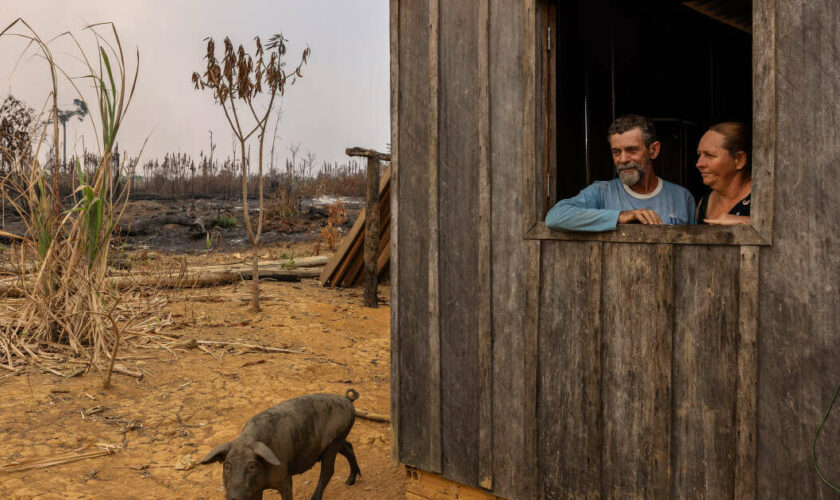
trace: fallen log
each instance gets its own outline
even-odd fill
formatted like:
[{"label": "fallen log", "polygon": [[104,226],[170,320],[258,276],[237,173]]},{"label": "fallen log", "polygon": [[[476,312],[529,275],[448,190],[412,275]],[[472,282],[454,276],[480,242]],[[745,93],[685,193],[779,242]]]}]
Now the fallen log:
[{"label": "fallen log", "polygon": [[[228,284],[251,279],[251,266],[242,266],[238,268],[195,272],[189,271],[183,274],[176,273],[156,275],[114,276],[105,278],[106,284],[121,290],[144,287],[169,288],[196,288]],[[290,268],[283,266],[267,266],[258,270],[260,279],[297,282],[302,278],[317,278],[321,272],[320,267],[312,267]],[[18,280],[0,282],[0,296],[11,297],[24,297],[25,293]]]},{"label": "fallen log", "polygon": [[[129,289],[134,287],[147,286],[162,288],[198,288],[219,285],[228,284],[251,279],[252,269],[247,265],[240,268],[193,272],[189,271],[183,275],[179,274],[151,276],[120,276],[106,278],[106,283],[119,289]],[[259,269],[259,279],[299,282],[301,278],[320,276],[320,268],[307,267],[303,268],[287,268],[283,266],[272,266]]]},{"label": "fallen log", "polygon": [[374,413],[364,410],[356,408],[355,411],[355,415],[360,418],[368,420],[377,422],[390,423],[390,417],[387,415],[378,414]]},{"label": "fallen log", "polygon": [[[259,266],[273,269],[278,268],[288,269],[316,267],[323,266],[327,263],[329,257],[323,256],[313,256],[290,260],[278,260],[260,261]],[[215,272],[252,272],[252,263],[242,261],[232,263],[190,267],[186,268],[188,273]],[[136,271],[115,271],[110,273],[110,276],[127,276],[140,274]],[[163,271],[152,273],[147,273],[146,276],[164,276],[179,272],[175,270],[170,271]]]},{"label": "fallen log", "polygon": [[[276,260],[260,261],[258,266],[280,266],[289,268],[312,267],[324,266],[328,261],[328,256],[311,256],[294,259]],[[252,268],[252,262],[237,262],[237,263],[213,265],[194,267],[188,269],[192,272],[199,271],[232,270],[242,268],[246,268],[250,271]]]}]

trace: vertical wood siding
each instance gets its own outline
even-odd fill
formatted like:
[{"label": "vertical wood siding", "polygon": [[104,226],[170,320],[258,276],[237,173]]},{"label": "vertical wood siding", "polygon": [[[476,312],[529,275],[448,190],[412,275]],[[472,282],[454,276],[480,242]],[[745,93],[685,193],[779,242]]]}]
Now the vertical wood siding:
[{"label": "vertical wood siding", "polygon": [[[815,473],[810,456],[810,442],[840,379],[840,282],[840,252],[836,249],[840,234],[840,197],[838,193],[838,166],[840,162],[840,64],[840,2],[829,0],[775,0],[777,106],[775,204],[773,223],[773,247],[760,250],[759,314],[758,495],[762,498],[837,498]],[[840,473],[837,451],[840,447],[840,423],[836,406],[816,446],[816,456],[824,473],[836,483]]]},{"label": "vertical wood siding", "polygon": [[480,153],[479,149],[478,20],[478,3],[459,0],[441,0],[439,23],[439,221],[440,227],[439,262],[440,296],[442,469],[445,476],[465,484],[476,485],[478,478],[479,431],[478,314],[478,206]]},{"label": "vertical wood siding", "polygon": [[544,285],[541,289],[538,350],[540,367],[538,400],[539,444],[538,452],[540,493],[543,498],[595,498],[600,495],[602,434],[601,423],[601,347],[602,337],[600,315],[603,243],[545,242],[541,273]]},{"label": "vertical wood siding", "polygon": [[[399,211],[399,178],[398,174],[399,154],[399,53],[399,29],[390,30],[390,111],[392,156],[390,209],[391,213],[390,236],[390,307],[390,334],[391,350],[390,367],[391,383],[393,387],[400,388],[399,325],[399,313],[401,309],[399,303]],[[390,401],[392,453],[392,462],[399,462],[399,418],[400,412],[399,397],[392,397]],[[399,0],[389,0],[389,22],[392,27],[399,27]]]},{"label": "vertical wood siding", "polygon": [[398,318],[399,331],[398,354],[399,386],[395,388],[394,397],[399,398],[399,413],[398,444],[401,462],[428,470],[430,449],[429,445],[430,413],[429,312],[428,262],[429,208],[428,204],[430,127],[429,122],[429,17],[428,4],[424,2],[400,2],[399,9],[398,41],[400,66],[398,94],[399,126],[398,158],[399,228],[400,235],[412,235],[400,238],[400,245],[397,249],[399,270],[397,287],[400,295]]},{"label": "vertical wood siding", "polygon": [[522,134],[510,132],[523,130],[522,32],[524,13],[519,0],[491,0],[489,4],[489,90],[491,194],[491,245],[493,370],[493,491],[502,496],[512,498],[528,498],[529,484],[522,474],[529,470],[525,444],[526,421],[534,421],[526,418],[526,402],[533,402],[535,396],[526,392],[526,336],[527,292],[528,248],[518,239],[500,236],[520,231],[522,218],[522,190],[516,188],[522,183]]},{"label": "vertical wood siding", "polygon": [[602,273],[603,381],[601,396],[603,400],[603,475],[604,491],[607,496],[620,497],[631,495],[660,498],[669,496],[670,444],[672,426],[671,405],[671,369],[674,291],[674,246],[667,245],[605,244]]},{"label": "vertical wood siding", "polygon": [[[836,17],[816,20],[819,11],[793,0],[755,0],[771,7],[780,25],[779,49],[788,62],[780,65],[779,85],[789,102],[780,108],[779,137],[796,145],[778,156],[776,202],[796,209],[774,219],[774,247],[762,249],[760,268],[756,248],[743,252],[737,247],[524,240],[521,232],[534,222],[534,179],[523,173],[535,162],[535,2],[431,0],[399,3],[396,18],[395,137],[398,291],[394,317],[395,401],[399,460],[468,485],[491,487],[495,494],[512,499],[584,497],[728,497],[822,495],[808,468],[806,442],[833,388],[820,377],[828,372],[840,380],[827,323],[840,319],[832,277],[840,274],[840,259],[831,250],[834,222],[816,218],[821,213],[840,214],[831,184],[805,175],[811,169],[830,180],[840,146],[832,128],[840,114],[832,54],[840,53],[835,35],[840,5],[820,0],[820,8]],[[798,17],[806,16],[823,29],[808,39]],[[758,437],[755,430],[756,373],[761,373]],[[819,85],[799,74],[821,71],[832,77]],[[822,97],[822,107],[806,119],[797,109],[820,106],[809,93]],[[829,438],[822,449],[825,457],[839,443]],[[827,46],[835,48],[808,59],[805,54]],[[761,335],[753,320],[759,310]],[[803,70],[797,58],[814,65]]]},{"label": "vertical wood siding", "polygon": [[674,494],[679,498],[725,498],[734,496],[734,469],[736,445],[735,422],[738,339],[739,247],[726,247],[678,246],[675,265],[676,294],[674,304],[675,325],[673,367],[673,458]]}]

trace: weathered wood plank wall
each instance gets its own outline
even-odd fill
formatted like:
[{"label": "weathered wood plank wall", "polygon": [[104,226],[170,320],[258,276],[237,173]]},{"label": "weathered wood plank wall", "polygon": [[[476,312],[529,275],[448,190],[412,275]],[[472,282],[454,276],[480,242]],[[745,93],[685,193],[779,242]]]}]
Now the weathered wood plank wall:
[{"label": "weathered wood plank wall", "polygon": [[739,261],[740,253],[738,247],[677,246],[675,273],[673,383],[673,489],[677,498],[705,496],[709,498],[731,497],[734,492],[735,477],[734,470],[736,445],[735,422],[738,341]]},{"label": "weathered wood plank wall", "polygon": [[[775,9],[777,116],[775,194],[772,247],[760,251],[758,450],[758,496],[762,498],[836,498],[835,494],[820,481],[811,464],[809,443],[840,379],[840,344],[837,337],[840,326],[840,254],[836,247],[840,234],[840,201],[837,170],[840,158],[840,2],[829,0],[777,0],[768,4]],[[837,451],[840,447],[840,427],[836,414],[831,417],[816,449],[823,471],[836,482],[840,475]]]},{"label": "weathered wood plank wall", "polygon": [[439,35],[439,215],[440,233],[439,248],[441,375],[442,472],[445,476],[470,485],[477,484],[478,473],[479,397],[478,356],[478,233],[479,155],[478,14],[478,2],[464,2],[460,0],[440,0]]},{"label": "weathered wood plank wall", "polygon": [[398,172],[395,190],[398,194],[398,229],[401,236],[400,244],[396,251],[399,268],[397,287],[400,296],[397,315],[399,337],[396,343],[399,379],[394,391],[399,410],[398,447],[401,461],[424,469],[430,470],[430,431],[431,405],[429,321],[429,243],[429,214],[430,114],[429,53],[430,33],[428,4],[423,2],[400,2],[398,10],[399,87],[397,91],[398,127]]},{"label": "weathered wood plank wall", "polygon": [[525,443],[527,427],[523,422],[534,422],[533,416],[526,415],[526,401],[534,401],[536,395],[526,393],[526,311],[528,248],[516,239],[492,237],[520,230],[522,218],[522,189],[517,188],[521,185],[522,137],[523,121],[523,94],[522,67],[524,12],[518,0],[492,0],[489,4],[489,61],[491,208],[492,342],[493,398],[492,402],[493,488],[501,497],[528,498],[533,485],[523,474],[532,471]]},{"label": "weathered wood plank wall", "polygon": [[[523,173],[537,161],[535,122],[535,4],[534,0],[399,2],[395,23],[399,66],[396,91],[397,219],[399,227],[396,362],[399,460],[472,486],[481,484],[506,498],[638,496],[718,497],[824,497],[828,492],[810,467],[808,444],[840,373],[832,326],[839,324],[840,254],[831,247],[838,236],[840,207],[833,175],[840,158],[840,135],[835,132],[840,113],[840,3],[829,0],[755,0],[757,46],[755,84],[770,95],[756,95],[757,162],[778,166],[775,173],[758,170],[756,192],[773,201],[755,213],[760,234],[773,240],[770,248],[522,239],[523,227],[536,220],[534,178]],[[818,449],[831,475],[840,476],[840,468],[829,466],[840,441],[840,433],[826,433]],[[488,339],[492,366],[487,379]]]},{"label": "weathered wood plank wall", "polygon": [[565,496],[580,498],[594,498],[600,495],[602,470],[601,451],[603,442],[601,400],[602,379],[601,346],[602,339],[600,306],[603,248],[602,243],[546,242],[543,247],[541,276],[545,284],[541,289],[538,347],[540,368],[537,419],[540,423],[538,443],[540,494],[545,498],[561,498]]},{"label": "weathered wood plank wall", "polygon": [[673,269],[673,247],[668,245],[607,244],[605,248],[601,290],[604,340],[602,351],[603,375],[602,397],[603,401],[603,479],[607,496],[625,496],[636,491],[647,497],[661,498],[667,495],[669,485],[671,424],[671,355],[672,349],[674,274]]}]

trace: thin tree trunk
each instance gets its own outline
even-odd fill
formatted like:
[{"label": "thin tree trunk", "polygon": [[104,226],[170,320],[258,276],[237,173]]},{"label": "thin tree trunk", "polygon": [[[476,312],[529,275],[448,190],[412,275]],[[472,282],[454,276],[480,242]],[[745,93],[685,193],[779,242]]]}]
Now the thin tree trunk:
[{"label": "thin tree trunk", "polygon": [[253,260],[252,267],[252,310],[255,312],[260,312],[260,300],[259,277],[259,257],[258,253],[259,247],[258,242],[252,245],[252,256]]},{"label": "thin tree trunk", "polygon": [[246,151],[244,141],[240,141],[241,167],[241,171],[242,179],[241,179],[243,203],[243,217],[246,228],[252,247],[253,266],[252,285],[252,311],[257,312],[261,310],[260,305],[259,282],[258,241],[251,224],[248,200],[247,171],[247,162]]}]

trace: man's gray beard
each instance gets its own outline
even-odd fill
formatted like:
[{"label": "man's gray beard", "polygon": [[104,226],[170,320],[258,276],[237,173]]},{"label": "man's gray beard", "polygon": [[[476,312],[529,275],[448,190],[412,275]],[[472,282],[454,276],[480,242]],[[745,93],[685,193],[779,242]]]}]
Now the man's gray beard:
[{"label": "man's gray beard", "polygon": [[634,162],[630,162],[630,163],[617,167],[619,176],[623,184],[631,187],[637,184],[642,178],[646,172],[646,168]]}]

